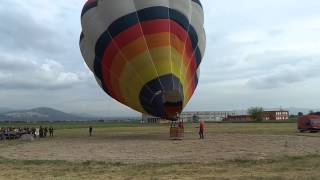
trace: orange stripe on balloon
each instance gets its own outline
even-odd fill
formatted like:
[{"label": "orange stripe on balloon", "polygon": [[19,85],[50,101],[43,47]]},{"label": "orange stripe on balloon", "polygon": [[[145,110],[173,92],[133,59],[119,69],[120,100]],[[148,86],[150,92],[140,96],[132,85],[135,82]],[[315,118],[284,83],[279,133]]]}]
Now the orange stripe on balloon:
[{"label": "orange stripe on balloon", "polygon": [[[129,61],[133,59],[137,56],[147,51],[147,48],[141,48],[144,47],[144,42],[146,41],[150,50],[156,48],[161,47],[170,46],[174,48],[181,54],[183,53],[183,42],[178,43],[178,39],[173,43],[170,42],[169,39],[173,39],[177,37],[173,34],[167,33],[158,33],[160,34],[148,35],[140,38],[130,44],[126,47],[121,50],[121,54],[118,54],[115,58],[111,68],[112,74],[111,72],[111,77],[110,81],[112,81],[112,86],[119,91],[119,86],[121,86],[117,83],[117,79],[121,76],[123,69],[127,66],[125,66],[128,60]],[[184,71],[188,74],[181,74],[184,76],[188,76],[184,78],[191,81],[194,81],[194,78],[192,78],[192,71],[196,72],[194,71],[192,67],[194,66],[190,65],[188,66],[190,59],[189,61],[181,59],[183,64],[182,67],[183,68],[187,69]],[[195,58],[193,54],[191,60],[192,61],[193,61],[195,65]],[[122,55],[126,56],[126,59],[122,59]],[[188,58],[185,53],[184,59]],[[134,47],[141,47],[139,48],[132,48]],[[171,38],[168,38],[170,34]],[[152,63],[151,61],[150,59],[150,63]],[[192,82],[193,84],[196,82]]]},{"label": "orange stripe on balloon", "polygon": [[[154,20],[142,22],[141,24],[137,24],[127,29],[115,37],[114,38],[112,42],[116,44],[117,46],[116,48],[118,51],[129,44],[131,42],[139,38],[144,35],[156,34],[162,32],[170,32],[176,34],[182,42],[186,42],[185,44],[187,48],[186,47],[186,51],[191,51],[189,52],[193,53],[192,43],[190,38],[189,37],[187,32],[178,24],[174,21],[166,19],[160,19],[158,20]],[[110,48],[112,49],[116,47],[112,45],[110,47],[108,46],[104,54],[103,58],[103,62],[106,66],[107,68],[111,66],[113,60],[115,55],[118,53],[114,50],[108,51],[109,47]],[[141,28],[143,30],[143,34],[141,30]]]},{"label": "orange stripe on balloon", "polygon": [[[171,39],[175,37],[175,35],[168,33],[159,33],[157,34],[151,35],[147,35],[138,39],[130,44],[126,47],[121,50],[121,52],[127,59],[129,61],[133,59],[137,56],[143,53],[144,53],[150,49],[161,47],[170,46],[174,48],[182,55],[183,51],[183,46],[178,44],[183,44],[183,42],[178,43],[178,39],[175,43],[171,43],[169,40],[171,35]],[[112,65],[111,69],[113,74],[114,74],[120,77],[121,74],[124,67],[125,62],[121,62],[120,56],[116,56]],[[183,60],[184,64],[184,67],[187,68],[188,62],[189,61]],[[148,48],[143,48],[144,46],[144,42],[147,42],[148,46]],[[140,45],[140,48],[131,48],[134,47],[139,47]],[[184,59],[188,58],[185,55]],[[195,61],[195,58],[193,58],[193,61]],[[192,73],[191,70],[190,73]]]}]

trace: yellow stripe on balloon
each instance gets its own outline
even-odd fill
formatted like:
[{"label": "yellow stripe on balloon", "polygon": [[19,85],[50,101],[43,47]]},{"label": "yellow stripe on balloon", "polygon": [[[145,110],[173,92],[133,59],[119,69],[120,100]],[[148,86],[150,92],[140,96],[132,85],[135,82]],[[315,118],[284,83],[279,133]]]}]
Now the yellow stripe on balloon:
[{"label": "yellow stripe on balloon", "polygon": [[[141,111],[143,109],[140,103],[139,96],[140,91],[145,84],[152,80],[157,78],[160,76],[172,73],[179,78],[184,89],[185,101],[190,93],[188,88],[186,87],[190,80],[193,80],[190,74],[186,74],[188,62],[192,59],[182,61],[182,54],[184,51],[184,43],[175,34],[164,32],[145,36],[137,39],[121,49],[121,52],[116,55],[111,66],[111,81],[112,87],[115,91],[120,92],[121,96],[124,100],[127,103],[135,109]],[[146,48],[146,43],[147,41],[148,48]],[[130,90],[129,90],[125,87],[130,87]],[[139,48],[132,48],[137,47]]]},{"label": "yellow stripe on balloon", "polygon": [[[130,60],[123,68],[123,70],[118,82],[119,82],[119,87],[122,94],[128,104],[135,109],[143,110],[143,108],[141,104],[140,103],[139,95],[142,88],[147,82],[157,77],[157,75],[154,69],[154,67],[150,60],[150,56],[148,51],[145,51],[145,52],[141,54],[133,59]],[[130,90],[126,88],[130,87]],[[134,64],[133,66],[133,62],[135,62]]]},{"label": "yellow stripe on balloon", "polygon": [[[180,64],[182,60],[181,55],[175,49],[170,46],[166,46],[168,47],[163,47],[151,49],[140,55],[131,60],[124,68],[123,72],[120,79],[120,82],[126,82],[126,85],[120,85],[121,91],[126,100],[130,105],[134,107],[143,109],[139,99],[139,95],[141,90],[144,86],[146,84],[150,81],[157,78],[160,76],[168,74],[173,74],[178,77],[180,76]],[[149,60],[146,56],[149,56],[149,51],[153,58],[152,61],[156,67],[158,75],[152,76],[150,75],[150,71],[153,71],[154,66],[151,65],[147,66],[144,61]],[[139,80],[134,79],[132,69],[139,69],[138,73],[140,77],[143,77],[142,81],[137,81]],[[187,80],[181,81],[184,90],[186,91]],[[130,95],[128,90],[126,90],[126,86],[130,87]],[[170,59],[170,54],[166,53],[171,51],[172,59]],[[163,63],[163,61],[169,61],[169,63]],[[172,71],[171,68],[171,62],[172,64]],[[182,66],[183,68],[186,66]],[[184,93],[188,94],[188,92]]]},{"label": "yellow stripe on balloon", "polygon": [[[186,66],[181,66],[182,60],[182,55],[176,51],[176,49],[169,46],[170,47],[165,47],[154,49],[154,51],[151,51],[153,56],[153,61],[157,68],[157,69],[159,76],[165,75],[169,73],[171,73],[173,74],[180,79],[184,92],[184,96],[188,94],[189,94],[188,89],[186,88],[189,81],[193,79],[188,79],[183,76],[185,74],[180,73],[180,71],[185,72],[186,70]],[[171,49],[171,62],[167,63],[163,63],[164,58],[166,58],[165,52]],[[172,63],[172,70],[171,72],[170,63]]]}]

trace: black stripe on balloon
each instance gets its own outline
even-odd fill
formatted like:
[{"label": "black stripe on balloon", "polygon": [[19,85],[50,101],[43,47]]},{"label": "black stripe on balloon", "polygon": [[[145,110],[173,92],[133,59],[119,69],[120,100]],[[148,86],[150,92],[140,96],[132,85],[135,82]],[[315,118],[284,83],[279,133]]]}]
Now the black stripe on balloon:
[{"label": "black stripe on balloon", "polygon": [[[98,40],[95,47],[95,61],[97,61],[97,65],[101,63],[106,47],[105,45],[108,44],[108,45],[112,42],[112,38],[109,34],[107,30],[106,32],[103,33]],[[101,75],[97,77],[103,76]]]},{"label": "black stripe on balloon", "polygon": [[197,86],[199,82],[199,78],[197,74],[195,74],[194,78],[195,82],[195,86]]},{"label": "black stripe on balloon", "polygon": [[[96,47],[101,46],[105,47],[102,49],[106,49],[111,41],[111,39],[108,43],[104,44],[100,44],[101,40],[99,39],[104,38],[107,36],[104,34],[110,34],[113,38],[130,27],[135,25],[141,22],[158,19],[168,19],[172,20],[176,22],[180,25],[187,31],[192,42],[192,45],[195,50],[195,51],[199,51],[201,57],[201,53],[199,49],[197,49],[198,43],[198,36],[194,27],[190,25],[189,27],[189,22],[187,18],[181,13],[175,10],[171,9],[169,9],[169,15],[168,12],[168,8],[164,7],[150,7],[152,8],[148,8],[140,10],[141,11],[131,13],[118,19],[112,23],[109,27],[99,38],[98,42],[96,43]],[[103,52],[100,53],[95,55],[101,58],[102,58],[103,54]],[[138,13],[139,19],[137,16]],[[201,58],[198,60],[201,61]],[[170,18],[169,16],[170,13]]]},{"label": "black stripe on balloon", "polygon": [[[189,22],[187,18],[181,13],[177,11],[172,9],[168,9],[167,7],[152,7],[144,9],[137,12],[134,12],[120,18],[112,23],[106,31],[100,36],[98,41],[96,44],[96,49],[102,49],[95,52],[97,56],[102,59],[104,51],[108,46],[111,42],[111,38],[109,38],[109,32],[112,37],[116,36],[130,27],[135,25],[141,22],[158,19],[168,19],[172,20],[176,22],[180,25],[187,31],[192,42],[192,45],[195,50],[196,55],[197,59],[197,65],[199,65],[202,59],[200,49],[196,47],[198,47],[198,36],[195,29],[190,25],[189,27]],[[169,10],[169,15],[168,13]],[[137,16],[138,13],[138,18]]]},{"label": "black stripe on balloon", "polygon": [[[146,83],[141,90],[139,96],[140,102],[146,112],[156,117],[167,118],[168,118],[166,113],[165,111],[166,103],[170,103],[168,102],[163,102],[163,92],[174,91],[175,91],[179,92],[181,99],[181,100],[177,102],[178,103],[174,105],[180,106],[184,100],[183,91],[183,87],[180,81],[175,75],[171,74],[167,74],[156,78]],[[173,81],[175,85],[176,83],[178,85],[174,87],[172,85],[172,80]],[[160,83],[161,80],[161,85]]]},{"label": "black stripe on balloon", "polygon": [[[104,49],[105,50],[103,46],[96,46],[95,49],[95,54],[96,54],[94,62],[94,73],[98,79],[102,82],[102,85],[104,90],[107,94],[112,95],[109,92],[107,85],[104,83],[103,72],[102,73],[103,69],[101,63],[102,60],[101,59],[104,53]],[[108,33],[104,33],[98,40],[97,44],[109,44],[112,40],[109,34]],[[97,54],[101,54],[101,57],[97,56]]]},{"label": "black stripe on balloon", "polygon": [[[190,23],[188,19],[181,13],[173,9],[169,9],[165,7],[154,7],[151,9],[156,8],[154,11],[149,8],[143,9],[137,12],[140,22],[157,19],[169,19],[175,21],[187,31],[192,42],[192,47],[194,48],[196,60],[197,68],[200,64],[202,59],[200,50],[198,47],[198,37],[197,33],[195,29]],[[116,30],[111,32],[111,35],[114,37],[129,27],[125,27],[125,28],[116,29]],[[125,16],[122,18],[127,18],[132,21],[128,24],[136,25],[133,23],[134,19],[134,18],[131,19]]]},{"label": "black stripe on balloon", "polygon": [[81,15],[81,17],[88,11],[93,8],[97,7],[98,3],[96,0],[95,2],[93,2],[86,4],[85,5],[82,10]]},{"label": "black stripe on balloon", "polygon": [[83,41],[84,36],[83,32],[81,32],[80,37],[79,43],[80,42],[81,44],[82,39]]},{"label": "black stripe on balloon", "polygon": [[200,6],[202,9],[202,5],[200,1],[200,0],[191,0]]},{"label": "black stripe on balloon", "polygon": [[195,68],[198,68],[201,62],[202,58],[201,53],[199,47],[196,47],[195,54],[197,67]]},{"label": "black stripe on balloon", "polygon": [[107,86],[104,82],[104,80],[102,72],[101,64],[96,64],[100,62],[95,60],[94,63],[94,72],[96,76],[101,82],[103,90],[109,95],[111,96],[111,94],[110,94]]},{"label": "black stripe on balloon", "polygon": [[102,83],[102,87],[105,93],[109,95],[110,96],[112,96],[107,88],[104,84],[105,83]]}]

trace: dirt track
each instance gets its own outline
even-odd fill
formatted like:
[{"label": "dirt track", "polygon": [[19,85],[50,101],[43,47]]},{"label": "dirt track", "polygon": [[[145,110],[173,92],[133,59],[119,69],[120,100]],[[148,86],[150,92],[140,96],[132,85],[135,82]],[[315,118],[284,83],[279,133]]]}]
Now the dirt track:
[{"label": "dirt track", "polygon": [[135,163],[156,162],[211,162],[219,160],[244,159],[266,159],[279,157],[285,155],[295,155],[320,154],[320,136],[315,135],[315,137],[292,135],[259,135],[237,134],[208,134],[205,140],[199,140],[192,134],[187,134],[184,140],[180,141],[176,141],[168,140],[167,134],[153,135],[130,135],[108,136],[86,137],[55,138],[51,139],[39,140],[32,142],[24,142],[13,145],[0,147],[0,157],[11,159],[42,160],[57,160],[80,161],[91,160],[113,162]]}]

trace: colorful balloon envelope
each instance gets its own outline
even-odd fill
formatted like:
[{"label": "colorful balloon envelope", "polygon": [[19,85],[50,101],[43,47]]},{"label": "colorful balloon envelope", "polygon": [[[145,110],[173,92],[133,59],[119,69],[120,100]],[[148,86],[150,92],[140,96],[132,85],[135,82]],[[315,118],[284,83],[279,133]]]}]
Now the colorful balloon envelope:
[{"label": "colorful balloon envelope", "polygon": [[97,81],[106,93],[121,103],[137,111],[159,117],[173,120],[176,115],[180,113],[187,104],[192,96],[197,86],[199,77],[199,66],[203,57],[205,48],[205,32],[203,26],[204,21],[203,12],[203,8],[199,0],[88,0],[83,9],[81,16],[82,32],[80,38],[80,48],[85,61],[90,69],[94,74]]}]

